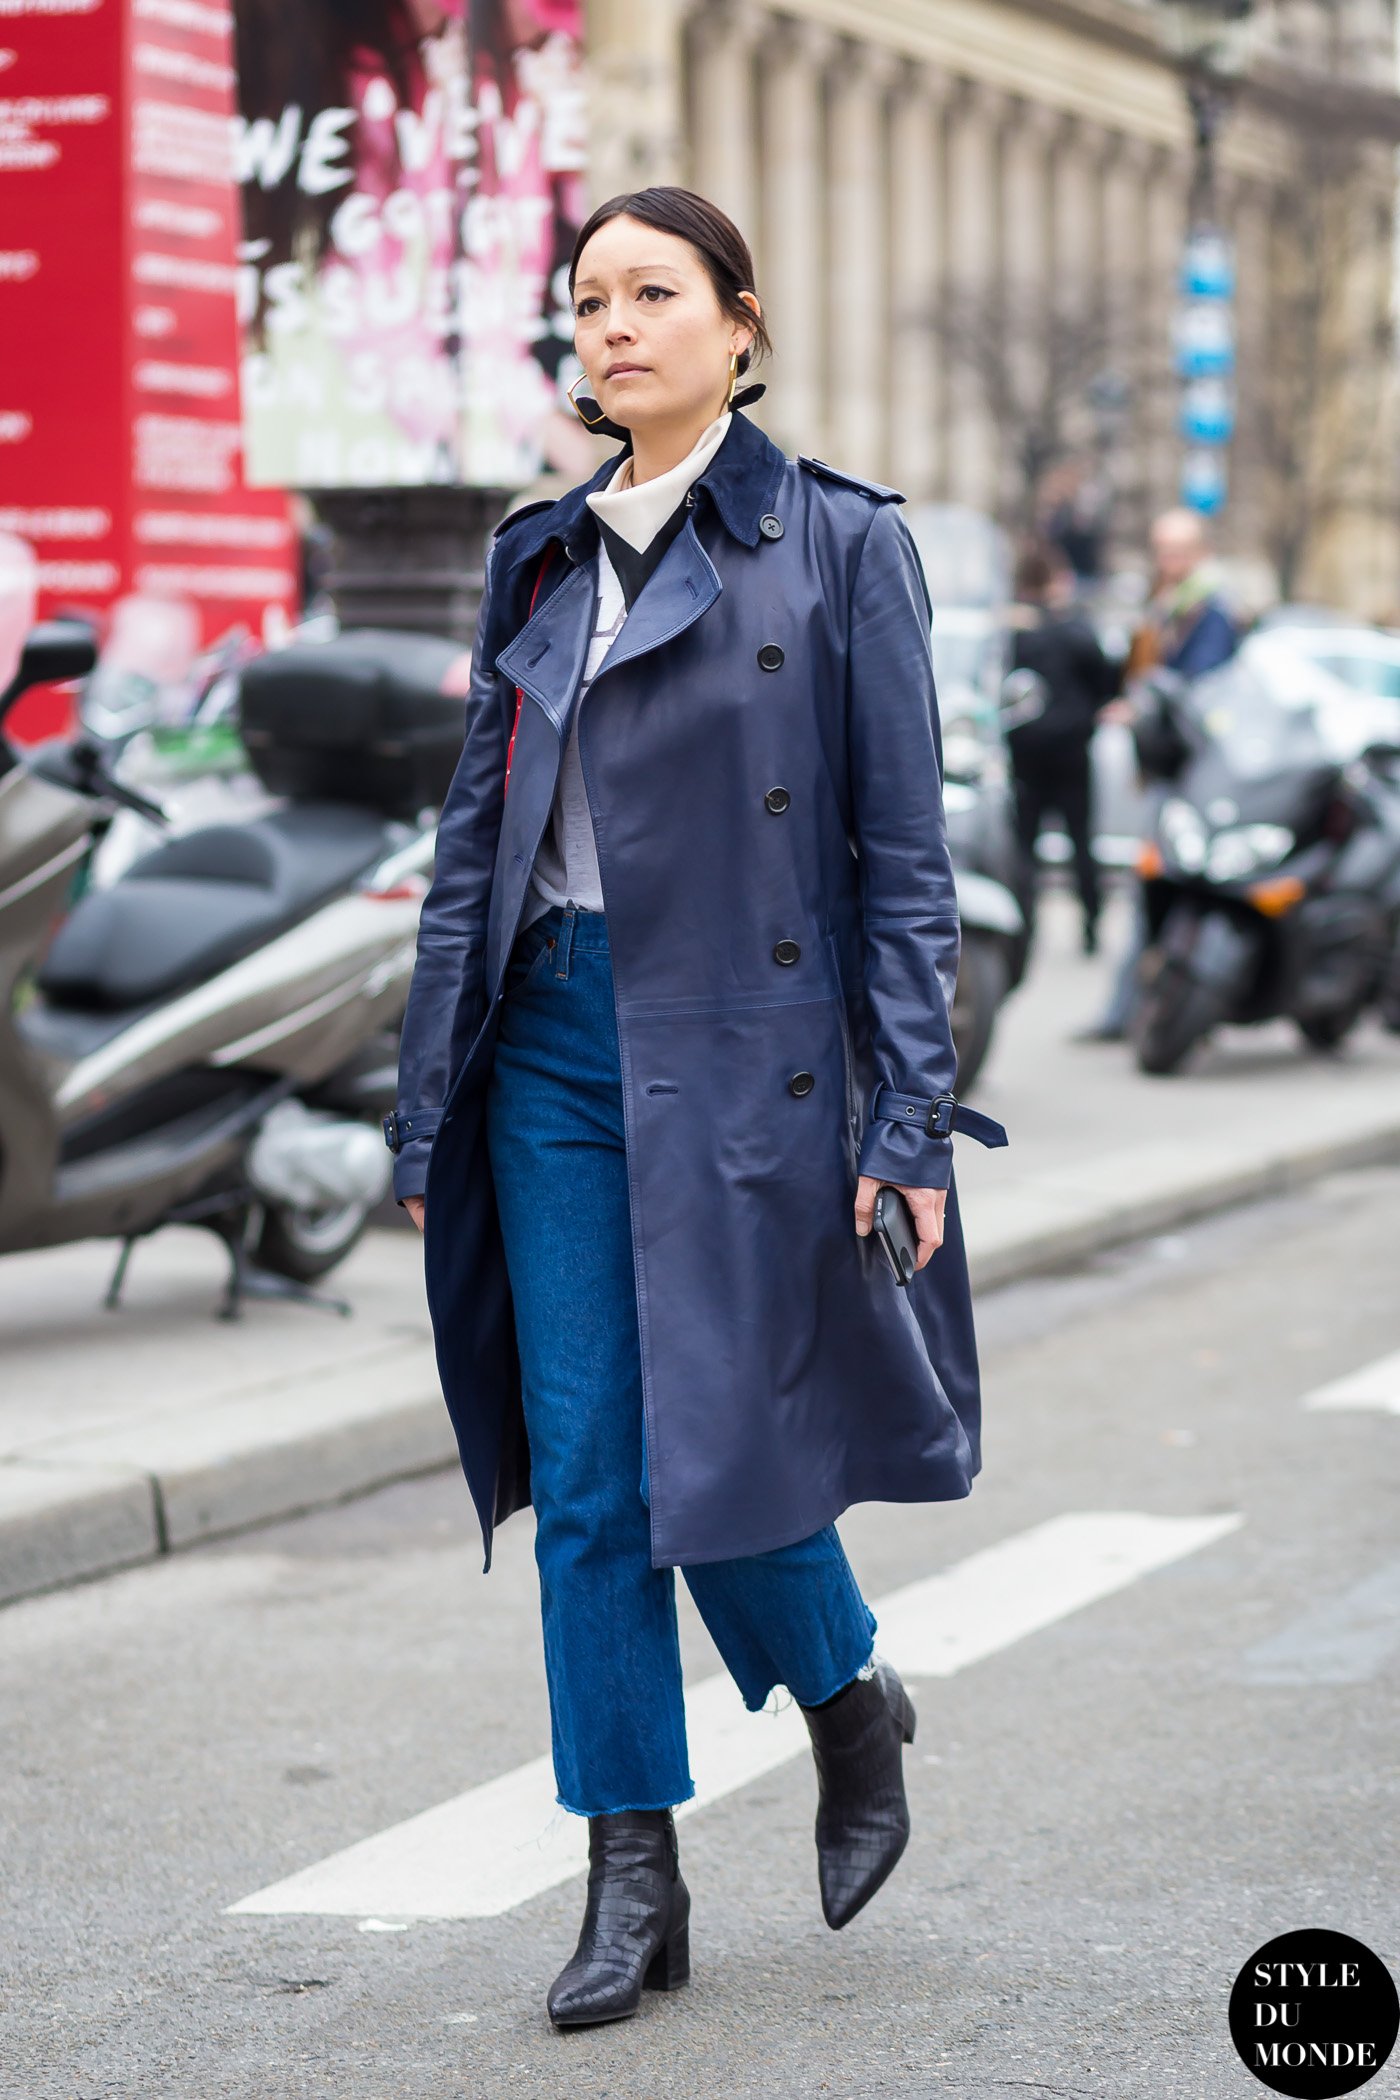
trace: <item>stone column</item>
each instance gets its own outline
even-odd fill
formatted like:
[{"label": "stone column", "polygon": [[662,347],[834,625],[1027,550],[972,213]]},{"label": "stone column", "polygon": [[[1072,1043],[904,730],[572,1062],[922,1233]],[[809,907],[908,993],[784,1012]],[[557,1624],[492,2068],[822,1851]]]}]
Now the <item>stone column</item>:
[{"label": "stone column", "polygon": [[688,185],[721,207],[734,221],[755,251],[755,269],[761,274],[763,257],[758,253],[755,46],[764,22],[762,12],[748,0],[710,0],[690,17],[688,28],[691,175]]},{"label": "stone column", "polygon": [[1147,507],[1154,512],[1177,502],[1181,451],[1177,430],[1177,393],[1173,357],[1172,322],[1185,233],[1190,168],[1185,158],[1166,147],[1155,152],[1146,163],[1146,296],[1144,304],[1146,382],[1150,391],[1147,439]]},{"label": "stone column", "polygon": [[1062,427],[1069,442],[1078,450],[1090,447],[1094,428],[1084,391],[1095,370],[1101,328],[1103,267],[1100,193],[1094,157],[1095,137],[1080,121],[1067,117],[1058,128],[1053,149],[1051,211],[1055,348]]},{"label": "stone column", "polygon": [[830,347],[829,410],[835,465],[879,479],[888,472],[889,346],[888,203],[884,96],[893,76],[891,57],[878,48],[843,40],[835,53],[828,83],[828,220],[830,240],[826,280],[829,303],[827,328]]},{"label": "stone column", "polygon": [[911,500],[930,499],[938,489],[941,446],[945,422],[944,358],[940,353],[936,332],[946,267],[944,193],[944,128],[951,81],[938,69],[912,61],[901,69],[894,84],[890,121],[891,308],[890,377],[891,426],[896,435],[890,478]]},{"label": "stone column", "polygon": [[1007,400],[1002,433],[1003,498],[1008,516],[1025,526],[1030,523],[1036,490],[1056,416],[1053,361],[1054,298],[1050,160],[1059,117],[1043,105],[1017,97],[1008,104],[1002,125],[1001,248],[1006,325],[1002,357]]},{"label": "stone column", "polygon": [[589,86],[589,191],[595,205],[620,192],[679,180],[683,159],[681,97],[683,0],[591,0],[586,9],[586,51]]},{"label": "stone column", "polygon": [[1126,134],[1109,134],[1100,166],[1102,187],[1103,284],[1100,307],[1103,330],[1103,371],[1121,387],[1123,400],[1118,437],[1105,461],[1114,490],[1115,531],[1140,546],[1147,530],[1148,416],[1153,346],[1149,343],[1146,184],[1152,149],[1145,140]]},{"label": "stone column", "polygon": [[825,454],[830,441],[824,412],[828,321],[824,288],[825,219],[822,174],[825,158],[823,69],[836,45],[830,32],[791,17],[773,23],[758,53],[760,108],[760,237],[764,263],[758,289],[776,346],[772,366],[760,372],[771,392],[755,409],[765,428],[787,453]]},{"label": "stone column", "polygon": [[1005,99],[980,85],[958,82],[950,100],[948,142],[948,330],[945,335],[949,401],[949,495],[986,513],[994,510],[998,491],[998,435],[987,390],[988,358],[995,355],[1001,309],[998,129]]}]

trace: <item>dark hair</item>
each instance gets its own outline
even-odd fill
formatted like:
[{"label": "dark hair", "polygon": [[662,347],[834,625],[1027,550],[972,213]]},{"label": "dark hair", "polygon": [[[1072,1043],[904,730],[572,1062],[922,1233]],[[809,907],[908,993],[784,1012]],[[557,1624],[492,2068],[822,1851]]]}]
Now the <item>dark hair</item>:
[{"label": "dark hair", "polygon": [[662,185],[614,196],[596,208],[578,232],[569,266],[568,285],[572,301],[578,264],[588,240],[602,225],[623,214],[688,242],[695,248],[708,274],[721,309],[730,319],[751,325],[755,331],[753,344],[739,355],[737,370],[741,375],[765,355],[774,354],[766,321],[738,297],[741,291],[755,292],[753,259],[747,242],[729,217],[708,199],[681,187]]},{"label": "dark hair", "polygon": [[1043,596],[1057,577],[1064,573],[1069,565],[1062,553],[1053,543],[1042,540],[1032,540],[1023,544],[1018,554],[1015,566],[1013,588],[1016,598],[1037,598]]}]

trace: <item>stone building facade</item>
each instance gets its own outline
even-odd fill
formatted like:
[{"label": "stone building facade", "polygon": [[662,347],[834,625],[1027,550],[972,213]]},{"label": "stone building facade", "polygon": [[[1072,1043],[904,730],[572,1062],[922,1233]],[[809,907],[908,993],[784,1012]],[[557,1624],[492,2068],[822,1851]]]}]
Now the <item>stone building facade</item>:
[{"label": "stone building facade", "polygon": [[[1048,471],[1092,471],[1111,484],[1115,535],[1131,545],[1154,509],[1174,499],[1179,459],[1170,326],[1194,163],[1191,121],[1171,38],[1182,9],[1158,0],[589,0],[594,197],[657,181],[682,181],[721,202],[748,235],[777,351],[757,415],[777,441],[926,497],[964,502],[1020,522]],[[1379,614],[1400,606],[1400,509],[1393,360],[1396,146],[1400,133],[1394,0],[1257,0],[1218,132],[1216,205],[1238,251],[1239,414],[1222,542],[1228,550],[1271,561],[1288,589]]]}]

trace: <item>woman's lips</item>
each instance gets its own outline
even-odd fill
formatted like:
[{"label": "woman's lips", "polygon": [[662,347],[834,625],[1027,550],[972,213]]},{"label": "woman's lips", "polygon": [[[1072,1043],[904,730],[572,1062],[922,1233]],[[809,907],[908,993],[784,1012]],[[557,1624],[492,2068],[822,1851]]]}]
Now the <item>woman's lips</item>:
[{"label": "woman's lips", "polygon": [[604,376],[610,380],[644,375],[649,368],[629,365],[612,368]]}]

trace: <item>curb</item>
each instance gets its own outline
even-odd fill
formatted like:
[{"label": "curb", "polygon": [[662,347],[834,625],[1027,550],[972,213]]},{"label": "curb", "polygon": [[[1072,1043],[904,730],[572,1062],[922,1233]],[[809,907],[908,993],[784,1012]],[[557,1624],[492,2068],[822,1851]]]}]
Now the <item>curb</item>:
[{"label": "curb", "polygon": [[[350,1377],[342,1369],[267,1385],[188,1415],[160,1415],[83,1438],[79,1463],[60,1445],[0,1461],[0,1606],[154,1561],[177,1551],[351,1499],[392,1483],[456,1465],[456,1445],[440,1395],[432,1349],[395,1344],[370,1351]],[[1139,1172],[1130,1154],[1097,1169],[1046,1178],[1048,1186],[972,1201],[971,1277],[979,1293],[1077,1265],[1118,1246],[1181,1227],[1212,1214],[1305,1185],[1327,1174],[1400,1160],[1400,1114],[1384,1121],[1278,1147],[1266,1156],[1191,1160],[1189,1145]]]},{"label": "curb", "polygon": [[1135,1195],[1085,1202],[1085,1187],[1069,1173],[1056,1185],[1055,1224],[997,1230],[994,1217],[989,1230],[974,1219],[975,1244],[968,1255],[973,1290],[986,1292],[1023,1279],[1073,1267],[1119,1246],[1180,1228],[1219,1212],[1297,1189],[1333,1173],[1400,1161],[1400,1115],[1390,1121],[1316,1142],[1307,1142],[1250,1160],[1223,1161],[1212,1170],[1180,1173],[1175,1186],[1146,1189]]}]

